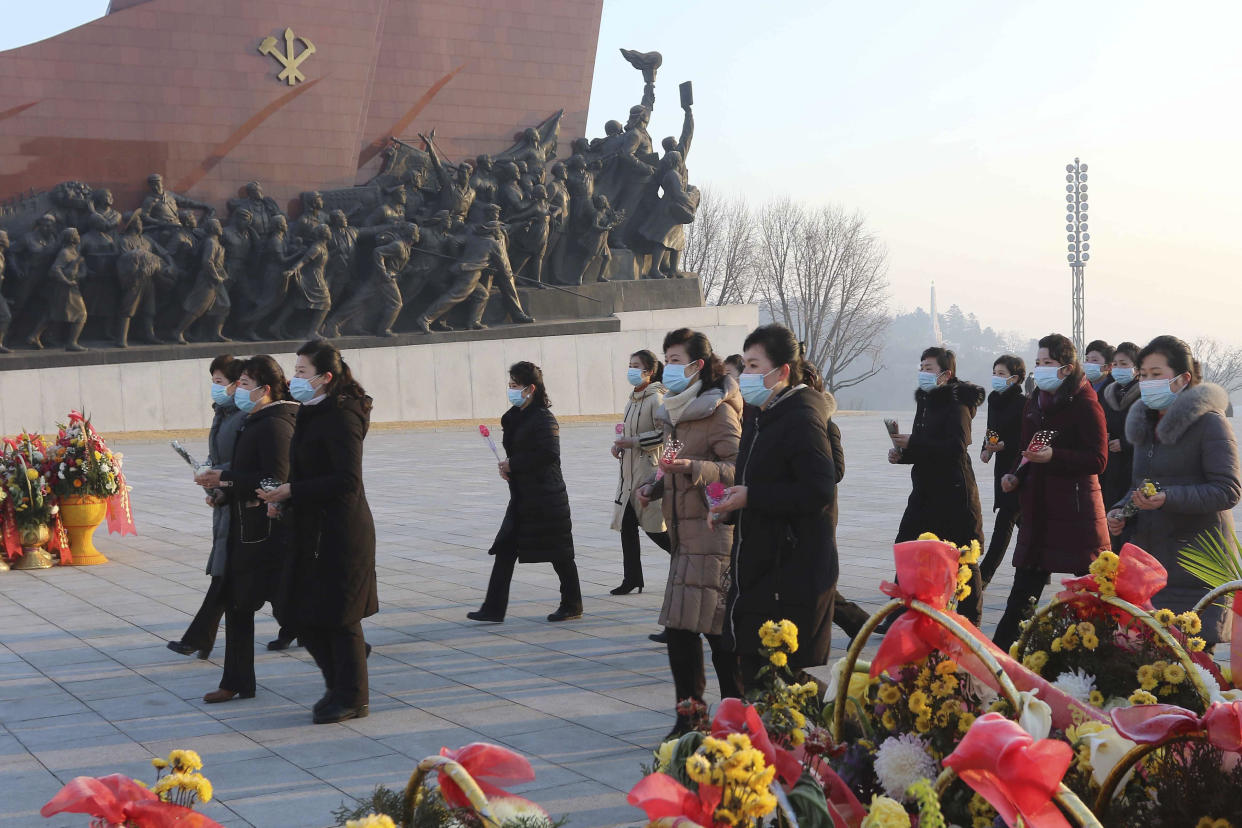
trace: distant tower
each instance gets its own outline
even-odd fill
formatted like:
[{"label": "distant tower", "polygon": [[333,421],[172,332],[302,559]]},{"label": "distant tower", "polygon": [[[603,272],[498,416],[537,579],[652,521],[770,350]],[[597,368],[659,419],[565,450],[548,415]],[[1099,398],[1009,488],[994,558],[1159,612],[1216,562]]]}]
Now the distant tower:
[{"label": "distant tower", "polygon": [[1067,212],[1066,217],[1067,246],[1072,278],[1072,338],[1080,354],[1085,346],[1085,307],[1084,268],[1091,255],[1087,252],[1090,248],[1088,228],[1087,177],[1088,165],[1075,158],[1073,163],[1066,165]]},{"label": "distant tower", "polygon": [[939,346],[943,345],[944,341],[942,333],[937,309],[936,294],[934,280],[931,284],[930,301],[931,331],[932,339],[935,345]]}]

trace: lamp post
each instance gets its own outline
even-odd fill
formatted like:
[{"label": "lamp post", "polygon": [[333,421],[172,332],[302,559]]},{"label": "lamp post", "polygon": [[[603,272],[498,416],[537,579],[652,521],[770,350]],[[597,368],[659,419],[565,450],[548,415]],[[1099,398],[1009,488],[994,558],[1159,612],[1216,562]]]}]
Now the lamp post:
[{"label": "lamp post", "polygon": [[1073,164],[1066,164],[1066,223],[1068,259],[1072,276],[1072,337],[1077,348],[1081,352],[1086,343],[1085,333],[1084,268],[1090,257],[1090,235],[1088,231],[1087,175],[1088,165],[1075,158]]}]

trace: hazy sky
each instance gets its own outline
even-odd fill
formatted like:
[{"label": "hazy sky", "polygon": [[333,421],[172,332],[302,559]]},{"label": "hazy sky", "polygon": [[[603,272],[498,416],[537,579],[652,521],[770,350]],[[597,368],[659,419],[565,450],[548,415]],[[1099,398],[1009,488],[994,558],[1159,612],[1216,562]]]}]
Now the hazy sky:
[{"label": "hazy sky", "polygon": [[[652,132],[657,139],[680,129],[676,84],[695,81],[696,138],[689,162],[692,182],[746,195],[757,203],[784,192],[811,203],[835,202],[861,210],[890,248],[893,309],[926,305],[928,285],[934,279],[942,307],[957,302],[992,326],[1032,334],[1069,329],[1069,270],[1065,258],[1064,165],[1077,155],[1090,165],[1092,258],[1086,270],[1087,336],[1142,341],[1155,334],[1212,335],[1242,346],[1237,280],[1242,273],[1242,127],[1237,94],[1242,58],[1235,42],[1242,25],[1242,5],[1229,2],[959,2],[870,4],[788,0],[767,4],[729,0],[605,0],[590,118],[590,133],[601,134],[604,120],[623,117],[641,95],[641,76],[618,56],[618,47],[663,51]],[[6,9],[0,49],[36,40],[102,14],[107,0],[46,0]]]}]

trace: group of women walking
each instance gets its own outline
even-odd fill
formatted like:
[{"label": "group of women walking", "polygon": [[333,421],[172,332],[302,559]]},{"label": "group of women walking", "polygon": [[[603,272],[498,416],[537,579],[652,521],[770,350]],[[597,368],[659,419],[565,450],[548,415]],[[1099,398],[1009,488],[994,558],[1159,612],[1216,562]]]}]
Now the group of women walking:
[{"label": "group of women walking", "polygon": [[[1099,339],[1088,344],[1084,360],[1067,336],[1053,333],[1039,340],[1029,395],[1023,393],[1027,372],[1023,359],[1007,354],[995,359],[982,461],[994,465],[996,523],[971,596],[958,611],[979,624],[982,592],[1005,557],[1015,525],[1018,529],[1013,586],[992,640],[1007,649],[1054,573],[1084,575],[1101,550],[1118,550],[1129,540],[1155,557],[1168,570],[1168,586],[1153,598],[1155,605],[1179,612],[1189,610],[1208,590],[1179,563],[1178,552],[1207,537],[1232,538],[1232,510],[1242,497],[1235,438],[1226,417],[1228,395],[1218,386],[1203,382],[1189,345],[1174,336],[1158,336],[1142,349],[1128,341],[1114,348]],[[970,460],[971,422],[983,398],[983,390],[957,379],[953,353],[934,346],[922,354],[915,421],[910,433],[894,435],[889,462],[912,464],[913,489],[896,540],[900,542],[927,530],[960,545],[983,538],[978,494]],[[1225,638],[1228,618],[1219,605],[1203,611],[1203,636],[1211,645]],[[1147,481],[1159,488],[1155,495],[1144,491]]]},{"label": "group of women walking", "polygon": [[371,402],[334,346],[324,341],[312,341],[298,350],[291,383],[272,356],[258,355],[242,360],[220,355],[211,363],[211,394],[215,414],[209,438],[209,464],[194,476],[213,510],[213,545],[207,568],[212,581],[202,606],[181,640],[168,643],[172,650],[205,658],[213,646],[221,615],[225,620],[225,660],[219,687],[203,696],[208,704],[255,697],[254,614],[269,601],[284,633],[268,647],[277,650],[296,634],[323,673],[327,692],[312,708],[315,724],[365,717],[369,709],[366,657],[369,647],[362,636],[361,619],[378,611],[375,565],[375,531],[362,480],[363,443],[369,426]]}]

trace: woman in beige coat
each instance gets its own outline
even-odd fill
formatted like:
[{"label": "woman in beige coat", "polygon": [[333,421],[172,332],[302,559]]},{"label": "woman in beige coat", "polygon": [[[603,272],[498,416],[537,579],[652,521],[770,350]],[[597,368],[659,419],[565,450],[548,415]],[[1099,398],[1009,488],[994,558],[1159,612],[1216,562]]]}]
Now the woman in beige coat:
[{"label": "woman in beige coat", "polygon": [[623,555],[623,583],[611,591],[611,595],[625,595],[635,590],[641,593],[644,586],[640,544],[638,531],[640,527],[664,551],[669,552],[671,547],[660,505],[648,503],[645,507],[637,502],[636,488],[654,476],[662,444],[663,431],[655,421],[656,412],[663,402],[665,389],[661,382],[663,366],[648,349],[630,355],[627,379],[635,389],[625,411],[622,433],[618,435],[611,449],[613,457],[619,460],[619,478],[612,529],[620,531]]},{"label": "woman in beige coat", "polygon": [[[639,488],[640,503],[662,498],[673,551],[660,621],[667,629],[667,643],[677,700],[703,700],[706,684],[700,633],[708,639],[722,698],[741,696],[741,683],[736,655],[721,641],[725,604],[730,584],[729,567],[733,528],[721,524],[709,526],[705,487],[715,482],[732,486],[740,438],[742,402],[736,381],[728,376],[705,335],[684,328],[669,333],[664,340],[665,366],[663,380],[669,392],[655,417],[662,428],[666,445],[675,439],[684,445],[676,460],[658,464],[663,477]],[[670,737],[684,733],[691,725],[688,717],[680,713]]]}]

